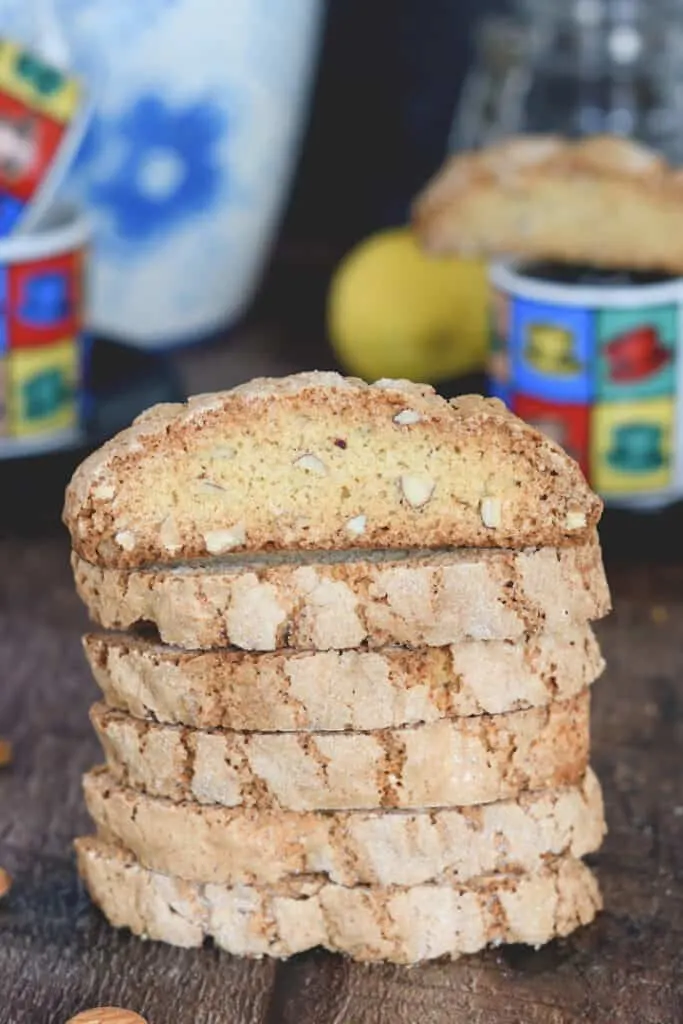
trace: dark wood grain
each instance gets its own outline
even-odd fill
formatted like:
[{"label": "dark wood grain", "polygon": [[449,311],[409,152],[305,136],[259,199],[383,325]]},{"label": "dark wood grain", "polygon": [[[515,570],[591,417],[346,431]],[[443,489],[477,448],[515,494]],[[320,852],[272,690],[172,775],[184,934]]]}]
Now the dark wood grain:
[{"label": "dark wood grain", "polygon": [[599,630],[610,666],[594,698],[594,761],[606,789],[610,835],[595,861],[608,907],[594,926],[538,952],[516,947],[449,964],[439,963],[412,969],[356,965],[318,951],[283,964],[238,961],[211,948],[189,952],[143,943],[109,929],[84,895],[75,874],[70,842],[75,834],[88,828],[78,784],[81,771],[100,758],[85,712],[96,691],[82,660],[78,638],[86,620],[71,587],[65,538],[50,539],[0,542],[0,731],[15,742],[15,763],[0,774],[0,862],[15,875],[14,888],[0,907],[0,1024],[62,1024],[75,1012],[92,1004],[119,1003],[141,1012],[154,1024],[505,1024],[563,1024],[611,1022],[666,1024],[683,1020],[683,565],[621,565],[610,570],[617,610]]}]

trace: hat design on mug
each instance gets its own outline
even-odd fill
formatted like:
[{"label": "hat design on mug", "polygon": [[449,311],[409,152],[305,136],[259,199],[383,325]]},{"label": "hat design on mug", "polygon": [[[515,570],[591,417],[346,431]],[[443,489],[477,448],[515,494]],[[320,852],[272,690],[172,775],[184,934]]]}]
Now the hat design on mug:
[{"label": "hat design on mug", "polygon": [[24,415],[28,421],[40,421],[56,415],[74,396],[74,390],[58,367],[48,367],[22,383]]},{"label": "hat design on mug", "polygon": [[604,351],[608,366],[609,377],[615,383],[634,383],[652,376],[670,363],[674,354],[663,343],[657,328],[651,325],[642,325],[615,337],[605,345]]},{"label": "hat design on mug", "polygon": [[551,323],[531,323],[527,329],[527,341],[524,358],[537,372],[552,376],[578,376],[582,371],[582,365],[575,353],[575,335],[570,329]]},{"label": "hat design on mug", "polygon": [[650,422],[635,422],[617,425],[612,432],[612,445],[606,457],[607,461],[614,469],[624,473],[649,473],[662,467],[666,462],[664,451],[664,426]]}]

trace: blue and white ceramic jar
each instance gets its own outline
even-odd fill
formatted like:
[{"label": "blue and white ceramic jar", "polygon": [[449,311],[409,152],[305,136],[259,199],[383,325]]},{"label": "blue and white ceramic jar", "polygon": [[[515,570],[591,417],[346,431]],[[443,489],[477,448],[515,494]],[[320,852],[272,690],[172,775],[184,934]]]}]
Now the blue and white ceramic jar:
[{"label": "blue and white ceramic jar", "polygon": [[[77,198],[90,212],[96,239],[92,280],[92,326],[97,332],[150,348],[202,338],[235,320],[254,294],[287,196],[300,142],[315,65],[321,4],[314,0],[53,0],[55,14],[76,68],[95,89],[96,116],[77,165],[66,187],[70,198]],[[35,11],[32,0],[0,0],[0,31],[31,43]]]}]

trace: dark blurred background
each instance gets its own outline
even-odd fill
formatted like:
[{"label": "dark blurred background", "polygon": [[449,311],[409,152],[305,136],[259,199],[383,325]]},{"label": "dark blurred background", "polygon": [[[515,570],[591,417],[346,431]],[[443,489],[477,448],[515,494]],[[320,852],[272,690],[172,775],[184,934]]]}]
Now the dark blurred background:
[{"label": "dark blurred background", "polygon": [[374,231],[405,223],[412,198],[438,167],[444,157],[462,83],[471,61],[474,24],[487,14],[507,11],[506,0],[344,0],[329,0],[308,127],[290,200],[268,270],[249,317],[272,318],[287,329],[288,343],[309,353],[312,345],[321,345],[319,362],[333,363],[332,352],[322,344],[325,337],[324,301],[329,277],[342,254]]}]

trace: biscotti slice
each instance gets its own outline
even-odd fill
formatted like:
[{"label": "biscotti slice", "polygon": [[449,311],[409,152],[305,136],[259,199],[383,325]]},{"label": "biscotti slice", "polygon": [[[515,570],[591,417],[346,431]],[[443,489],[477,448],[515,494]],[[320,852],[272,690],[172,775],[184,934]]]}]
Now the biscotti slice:
[{"label": "biscotti slice", "polygon": [[337,886],[316,875],[273,887],[200,885],[146,870],[122,849],[90,837],[76,841],[79,870],[95,903],[115,927],[126,927],[138,936],[186,947],[201,946],[207,938],[233,955],[284,958],[319,946],[365,961],[386,961],[408,964],[443,956],[456,957],[502,943],[524,943],[536,947],[591,922],[602,905],[597,883],[588,868],[575,858],[562,857],[535,875],[484,877],[465,886],[455,883],[383,888]]},{"label": "biscotti slice", "polygon": [[442,807],[481,804],[514,797],[525,791],[577,784],[587,769],[589,746],[589,696],[587,691],[573,700],[505,715],[445,720],[403,729],[337,733],[251,733],[194,730],[139,720],[98,703],[90,714],[111,771],[118,781],[156,796],[227,806],[279,807],[294,810],[325,810]]},{"label": "biscotti slice", "polygon": [[203,729],[220,728],[260,732],[369,730],[429,722],[442,718],[504,713],[571,698],[593,683],[605,667],[597,641],[589,625],[580,625],[557,634],[539,633],[519,641],[467,641],[446,647],[408,649],[401,647],[314,652],[280,651],[254,654],[232,650],[186,651],[120,633],[87,635],[83,644],[93,673],[108,705],[138,717]]},{"label": "biscotti slice", "polygon": [[575,786],[524,794],[518,799],[472,807],[428,811],[332,812],[298,812],[278,810],[230,809],[152,797],[120,785],[105,769],[97,769],[84,776],[85,801],[100,836],[127,848],[143,867],[196,882],[233,885],[278,883],[292,876],[315,873],[341,885],[409,886],[435,880],[465,882],[478,876],[493,873],[517,874],[541,871],[548,859],[564,854],[580,858],[599,849],[605,832],[602,798],[599,783],[591,771]]},{"label": "biscotti slice", "polygon": [[586,539],[599,520],[602,504],[589,488],[579,468],[559,446],[509,413],[501,402],[472,396],[446,401],[429,386],[389,380],[371,385],[333,373],[309,373],[278,379],[258,379],[227,392],[193,398],[186,404],[156,406],[80,465],[67,490],[64,516],[76,552],[91,563],[120,568],[173,562],[236,552],[375,548],[562,545]]},{"label": "biscotti slice", "polygon": [[683,174],[669,167],[657,153],[627,140],[602,135],[573,142],[549,136],[517,137],[481,151],[452,156],[419,197],[414,205],[413,222],[420,242],[431,254],[462,253],[490,256],[514,255],[529,259],[678,273],[683,272]]},{"label": "biscotti slice", "polygon": [[610,597],[596,534],[583,544],[560,549],[544,548],[518,551],[473,549],[438,553],[363,552],[352,555],[316,554],[304,562],[282,559],[202,566],[130,571],[96,567],[73,554],[72,561],[77,588],[93,619],[107,629],[129,629],[143,623],[155,625],[163,642],[187,648],[238,647],[246,650],[307,649],[348,649],[368,645],[444,646],[465,640],[517,639],[537,631],[554,632],[604,616],[610,610]]}]

